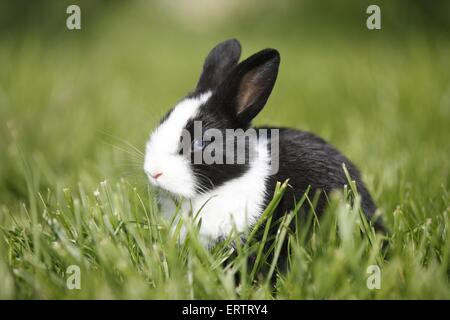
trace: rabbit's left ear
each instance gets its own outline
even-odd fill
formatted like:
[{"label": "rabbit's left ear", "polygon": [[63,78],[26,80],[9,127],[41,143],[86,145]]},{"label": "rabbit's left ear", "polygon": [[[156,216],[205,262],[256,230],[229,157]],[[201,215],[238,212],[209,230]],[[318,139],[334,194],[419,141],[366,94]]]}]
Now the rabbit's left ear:
[{"label": "rabbit's left ear", "polygon": [[213,90],[217,88],[231,71],[234,66],[238,63],[241,52],[241,47],[239,41],[235,39],[231,39],[220,43],[212,49],[206,58],[203,66],[203,70],[197,85],[197,91],[203,92],[201,91]]},{"label": "rabbit's left ear", "polygon": [[280,56],[277,50],[273,49],[265,49],[253,55],[236,66],[224,82],[220,85],[215,94],[218,99],[223,102],[222,104],[226,110],[232,114],[243,126],[248,125],[251,121],[262,109],[266,103],[274,86],[277,77],[280,60]]}]

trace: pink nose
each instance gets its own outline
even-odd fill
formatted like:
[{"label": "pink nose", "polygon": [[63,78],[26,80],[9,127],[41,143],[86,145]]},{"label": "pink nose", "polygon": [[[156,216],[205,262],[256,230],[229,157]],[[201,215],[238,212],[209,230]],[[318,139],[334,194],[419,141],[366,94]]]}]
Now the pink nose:
[{"label": "pink nose", "polygon": [[158,172],[154,174],[149,174],[156,180],[164,173],[160,172]]}]

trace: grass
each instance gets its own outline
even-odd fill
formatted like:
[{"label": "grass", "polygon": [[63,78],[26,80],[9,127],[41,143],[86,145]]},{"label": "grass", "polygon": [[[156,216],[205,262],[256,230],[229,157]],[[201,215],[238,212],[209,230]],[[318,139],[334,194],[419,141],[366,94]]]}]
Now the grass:
[{"label": "grass", "polygon": [[[161,10],[139,3],[119,10],[103,10],[95,15],[95,24],[86,13],[84,29],[76,34],[58,26],[52,34],[39,27],[2,34],[0,41],[0,248],[0,298],[101,298],[290,299],[332,298],[353,299],[450,299],[449,268],[450,240],[449,234],[450,145],[448,141],[450,117],[450,43],[445,35],[412,25],[407,31],[395,30],[387,19],[381,32],[355,31],[361,22],[354,18],[344,31],[331,21],[321,29],[310,20],[286,19],[282,8],[271,9],[270,20],[260,21],[262,11],[241,13],[243,19],[233,24],[207,21],[209,27],[184,24]],[[212,45],[231,36],[238,37],[243,45],[243,57],[268,46],[280,49],[282,62],[278,81],[268,105],[257,118],[257,124],[283,125],[313,131],[337,146],[359,166],[390,232],[385,250],[381,248],[382,238],[366,228],[360,215],[357,192],[349,186],[344,194],[356,199],[354,208],[348,207],[345,196],[333,195],[327,214],[317,222],[312,214],[309,223],[294,231],[281,227],[274,250],[284,241],[289,241],[291,253],[291,271],[279,276],[273,260],[266,259],[260,245],[253,240],[235,248],[232,268],[222,263],[230,253],[230,239],[207,251],[197,241],[195,227],[188,221],[190,239],[181,247],[168,231],[169,225],[160,219],[153,195],[141,170],[141,157],[129,144],[142,150],[148,134],[162,116],[197,80],[202,60]],[[369,265],[378,265],[381,270],[381,289],[370,291],[366,285]],[[81,290],[69,290],[66,285],[69,265],[78,265],[81,271]],[[257,264],[248,266],[244,262],[251,251],[257,255]],[[278,277],[276,288],[270,286],[270,272]],[[233,278],[239,271],[243,282],[237,287]],[[269,208],[263,218],[272,224]],[[285,219],[296,219],[296,212],[290,212]],[[281,183],[273,201],[284,191]],[[257,272],[264,267],[270,271],[268,275]]]}]

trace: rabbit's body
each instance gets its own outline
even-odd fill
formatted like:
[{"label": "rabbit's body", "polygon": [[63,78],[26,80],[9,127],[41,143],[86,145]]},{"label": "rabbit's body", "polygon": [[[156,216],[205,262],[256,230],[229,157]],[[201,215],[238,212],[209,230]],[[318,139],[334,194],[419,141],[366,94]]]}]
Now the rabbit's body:
[{"label": "rabbit's body", "polygon": [[[163,215],[170,219],[176,211],[175,198],[180,202],[181,212],[178,217],[189,214],[196,215],[201,219],[200,234],[202,242],[208,245],[229,236],[234,227],[245,235],[259,218],[273,195],[276,182],[289,179],[289,186],[274,214],[277,219],[295,206],[309,186],[311,198],[318,190],[322,191],[315,211],[321,214],[326,204],[326,197],[333,189],[342,189],[347,182],[342,166],[344,162],[351,176],[356,182],[362,201],[362,207],[369,219],[377,208],[361,179],[358,170],[346,157],[322,139],[310,133],[286,128],[255,128],[259,139],[243,144],[243,149],[232,149],[231,156],[227,147],[229,142],[235,142],[237,138],[227,138],[228,130],[249,131],[251,121],[263,108],[272,90],[277,76],[280,57],[276,50],[266,49],[238,64],[240,53],[240,44],[235,40],[230,40],[217,45],[206,58],[202,74],[195,90],[179,103],[164,117],[159,126],[151,135],[147,144],[144,168],[152,184],[162,189],[160,201]],[[196,161],[197,157],[203,155],[218,137],[208,138],[208,132],[213,132],[226,136],[214,154],[219,162]],[[275,130],[278,134],[266,136],[258,133],[263,130]],[[246,155],[243,162],[236,161],[228,163],[228,159],[235,160],[242,152]],[[279,169],[274,172],[271,167],[275,158]],[[375,227],[382,229],[381,222],[376,222]],[[185,230],[181,230],[181,237],[185,237]],[[254,157],[246,156],[253,151]],[[197,129],[201,134],[198,139]]]},{"label": "rabbit's body", "polygon": [[[284,181],[289,179],[289,187],[286,191],[283,199],[277,209],[278,216],[294,208],[295,203],[294,198],[297,202],[310,186],[309,198],[312,200],[317,191],[319,195],[315,210],[318,214],[322,213],[326,206],[327,198],[333,190],[342,190],[344,185],[348,184],[348,181],[343,170],[343,164],[345,164],[350,176],[356,183],[357,189],[361,197],[361,205],[366,215],[370,220],[375,212],[376,208],[375,204],[361,179],[360,174],[356,166],[334,147],[321,138],[309,132],[283,128],[279,130],[279,170],[276,175],[268,177],[266,186],[270,190],[274,190],[277,181]],[[381,222],[377,220],[374,225],[377,230],[383,230]],[[302,209],[310,210],[310,205],[306,202]]]}]

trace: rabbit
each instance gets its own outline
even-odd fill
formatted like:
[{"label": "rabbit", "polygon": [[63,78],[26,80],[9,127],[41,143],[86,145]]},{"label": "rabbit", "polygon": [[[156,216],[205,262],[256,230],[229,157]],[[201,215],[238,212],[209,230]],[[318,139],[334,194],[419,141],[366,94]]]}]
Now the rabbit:
[{"label": "rabbit", "polygon": [[[277,78],[281,55],[274,49],[265,49],[240,62],[241,44],[235,39],[230,39],[215,46],[205,59],[202,72],[195,89],[169,111],[162,119],[158,127],[151,133],[146,145],[144,170],[151,184],[157,187],[162,215],[167,219],[179,219],[179,217],[198,214],[200,240],[206,246],[211,246],[229,236],[236,229],[245,239],[273,196],[277,181],[283,182],[289,178],[289,186],[274,213],[274,222],[292,209],[309,187],[311,196],[322,189],[315,210],[319,215],[324,211],[327,201],[326,194],[336,189],[342,190],[347,181],[342,165],[345,164],[351,177],[356,181],[357,188],[361,196],[361,206],[370,222],[377,208],[362,180],[358,169],[334,147],[321,138],[311,133],[287,128],[259,127],[254,130],[277,130],[278,149],[271,149],[272,135],[260,139],[255,143],[245,143],[245,151],[254,151],[254,158],[247,156],[242,163],[195,163],[194,157],[205,150],[212,141],[202,138],[182,139],[185,132],[195,137],[195,124],[201,123],[203,132],[212,129],[224,134],[227,130],[249,130],[253,119],[265,106]],[[278,167],[276,172],[272,172],[270,165],[274,155],[278,157]],[[378,218],[373,222],[375,230],[384,231],[384,226]],[[186,232],[183,228],[181,238],[185,238]],[[178,205],[180,210],[175,218]]]}]

